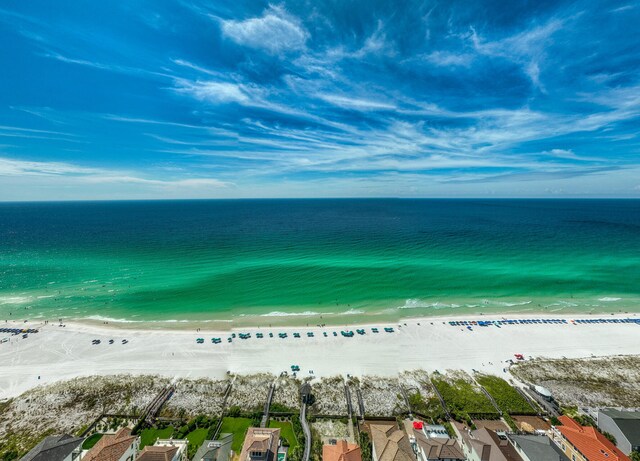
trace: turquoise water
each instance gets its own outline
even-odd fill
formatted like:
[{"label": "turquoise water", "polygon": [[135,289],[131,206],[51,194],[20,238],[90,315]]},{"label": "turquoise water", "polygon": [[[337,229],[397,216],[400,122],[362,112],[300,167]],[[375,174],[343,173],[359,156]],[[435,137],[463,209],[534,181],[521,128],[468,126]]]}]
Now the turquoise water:
[{"label": "turquoise water", "polygon": [[370,200],[287,200],[25,203],[0,203],[0,318],[121,320],[131,322],[213,321],[264,324],[274,322],[303,323],[353,323],[367,318],[386,319],[424,315],[531,310],[549,312],[640,311],[640,200]]}]

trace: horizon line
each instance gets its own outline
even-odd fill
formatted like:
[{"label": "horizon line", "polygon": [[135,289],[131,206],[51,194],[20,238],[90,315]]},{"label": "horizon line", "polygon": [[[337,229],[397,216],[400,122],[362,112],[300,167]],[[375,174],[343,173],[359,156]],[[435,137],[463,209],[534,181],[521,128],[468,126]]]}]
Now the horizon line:
[{"label": "horizon line", "polygon": [[372,200],[424,201],[428,200],[435,201],[481,201],[485,200],[494,201],[580,201],[613,200],[640,201],[640,197],[534,197],[419,197],[371,196],[373,197],[236,197],[214,198],[146,198],[138,199],[134,198],[126,199],[71,199],[49,200],[0,200],[0,204],[43,204],[66,203],[89,203],[100,202],[104,203],[123,202],[158,202],[217,201],[289,201],[293,200],[302,201],[327,201],[334,200],[338,201],[357,200],[363,201]]}]

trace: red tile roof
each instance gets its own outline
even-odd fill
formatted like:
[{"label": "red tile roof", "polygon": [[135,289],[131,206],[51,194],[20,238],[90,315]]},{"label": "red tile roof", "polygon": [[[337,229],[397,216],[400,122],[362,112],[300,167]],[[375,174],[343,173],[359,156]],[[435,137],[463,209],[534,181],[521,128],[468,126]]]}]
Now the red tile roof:
[{"label": "red tile roof", "polygon": [[360,461],[362,460],[360,447],[358,445],[349,443],[345,440],[340,440],[334,445],[323,445],[323,450],[322,461]]},{"label": "red tile roof", "polygon": [[623,453],[610,441],[594,428],[589,426],[582,426],[570,417],[562,415],[558,418],[563,425],[556,427],[559,432],[590,461],[630,461],[630,458]]},{"label": "red tile roof", "polygon": [[131,435],[131,431],[127,428],[123,428],[113,435],[104,435],[83,457],[83,461],[118,461],[134,442],[136,444],[137,437]]}]

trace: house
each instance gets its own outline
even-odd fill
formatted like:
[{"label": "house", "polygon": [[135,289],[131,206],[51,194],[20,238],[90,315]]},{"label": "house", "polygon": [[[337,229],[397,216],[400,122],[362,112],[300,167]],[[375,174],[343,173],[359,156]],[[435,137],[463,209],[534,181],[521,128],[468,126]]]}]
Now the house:
[{"label": "house", "polygon": [[404,431],[398,429],[395,424],[370,424],[372,444],[372,453],[373,461],[415,461],[416,458],[408,438]]},{"label": "house", "polygon": [[507,437],[524,461],[570,461],[569,459],[551,439],[545,435],[520,435],[510,434]]},{"label": "house", "polygon": [[280,435],[280,429],[274,428],[262,428],[250,427],[247,432],[243,445],[239,461],[277,461],[277,457]]},{"label": "house", "polygon": [[463,461],[466,459],[461,449],[455,440],[448,437],[430,437],[422,431],[414,429],[415,447],[419,460],[424,461]]},{"label": "house", "polygon": [[158,439],[153,446],[145,446],[144,448],[135,461],[187,461],[187,451],[188,441],[179,439]]},{"label": "house", "polygon": [[624,453],[631,453],[631,451],[640,451],[640,412],[634,411],[623,411],[612,409],[605,409],[598,412],[598,427],[601,431],[609,433],[615,437],[617,447]]},{"label": "house", "polygon": [[137,436],[132,436],[129,428],[122,428],[115,434],[105,434],[82,458],[83,461],[132,461],[136,458],[139,444],[139,440]]},{"label": "house", "polygon": [[200,447],[194,456],[193,461],[229,461],[231,454],[231,446],[233,438],[233,434],[222,433],[217,440],[206,440]]},{"label": "house", "polygon": [[483,428],[472,431],[466,430],[459,424],[455,426],[460,433],[462,440],[462,448],[469,461],[524,461],[518,453],[514,446],[508,440],[506,434],[497,432]]},{"label": "house", "polygon": [[362,461],[361,451],[360,447],[356,444],[349,443],[345,440],[338,440],[333,444],[331,443],[323,445],[322,458],[323,461]]},{"label": "house", "polygon": [[594,428],[589,426],[582,426],[573,419],[564,415],[558,418],[562,425],[552,427],[551,434],[554,441],[569,458],[573,461],[630,461],[630,459],[603,435]]},{"label": "house", "polygon": [[80,459],[82,448],[83,438],[75,437],[66,434],[46,437],[24,456],[20,461],[76,461]]}]

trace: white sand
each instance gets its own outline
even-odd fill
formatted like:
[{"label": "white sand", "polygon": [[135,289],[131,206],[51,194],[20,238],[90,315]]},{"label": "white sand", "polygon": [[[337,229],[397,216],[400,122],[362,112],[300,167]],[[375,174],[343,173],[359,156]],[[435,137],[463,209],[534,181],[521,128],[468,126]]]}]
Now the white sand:
[{"label": "white sand", "polygon": [[[341,327],[313,328],[307,327],[243,328],[234,332],[252,332],[252,338],[248,340],[235,339],[230,345],[226,339],[231,332],[201,332],[178,330],[135,330],[67,323],[64,328],[52,324],[40,328],[40,333],[31,335],[26,339],[14,336],[9,343],[0,344],[0,399],[15,396],[35,386],[80,376],[123,373],[144,374],[160,374],[169,376],[222,378],[227,372],[246,374],[260,372],[280,373],[294,364],[301,365],[300,377],[309,376],[310,369],[317,376],[347,375],[394,375],[403,370],[424,369],[428,371],[449,369],[476,370],[502,375],[506,360],[513,359],[516,352],[528,357],[569,358],[596,356],[640,354],[640,325],[630,324],[551,325],[547,324],[476,327],[472,331],[447,324],[449,320],[471,319],[454,317],[429,317],[420,319],[403,320],[400,328],[395,324],[396,333],[385,333],[379,324],[380,334],[372,334],[369,327],[365,336],[356,335],[352,338],[334,337],[332,331],[340,332]],[[507,316],[513,318],[621,318],[635,315],[551,316],[530,313]],[[286,330],[289,334],[288,339],[280,339],[276,334]],[[223,338],[222,344],[211,344],[212,336]],[[36,327],[34,324],[9,324],[5,326]],[[257,339],[254,334],[259,331],[265,334],[265,339]],[[497,319],[501,317],[486,315],[475,319]],[[293,330],[301,333],[301,339],[292,338]],[[94,338],[103,340],[101,345],[90,344]],[[205,338],[205,344],[196,344],[197,337]],[[315,338],[307,338],[307,331],[314,331]],[[121,344],[122,338],[128,338],[129,344]],[[274,338],[267,337],[270,331],[274,331]],[[113,346],[108,344],[109,339],[115,339]]]}]

